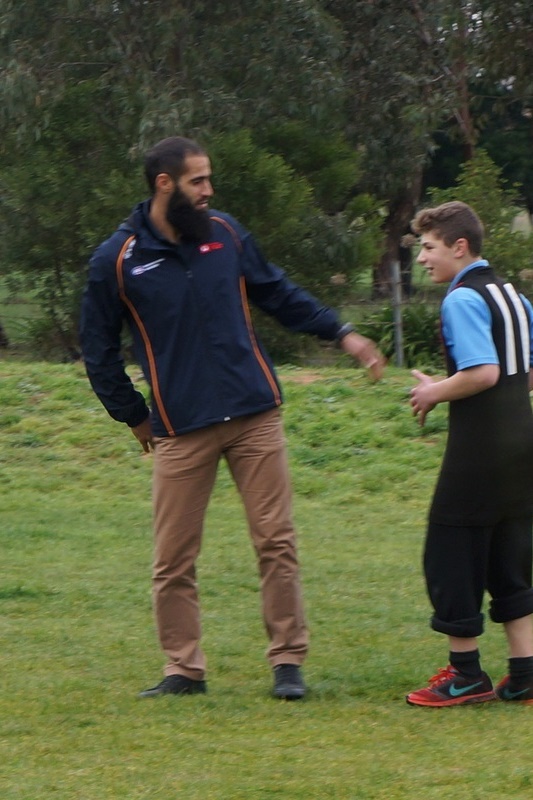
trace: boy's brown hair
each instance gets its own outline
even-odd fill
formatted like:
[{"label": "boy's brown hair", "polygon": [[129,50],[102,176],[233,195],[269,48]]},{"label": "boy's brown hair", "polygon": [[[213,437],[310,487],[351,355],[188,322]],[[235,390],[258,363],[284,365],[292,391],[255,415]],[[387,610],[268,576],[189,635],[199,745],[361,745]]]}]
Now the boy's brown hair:
[{"label": "boy's brown hair", "polygon": [[460,201],[450,201],[433,208],[423,209],[417,213],[411,223],[412,230],[418,235],[425,233],[432,233],[443,241],[446,246],[451,247],[458,239],[463,238],[467,240],[471,255],[479,255],[482,249],[484,230],[481,220],[470,206]]}]

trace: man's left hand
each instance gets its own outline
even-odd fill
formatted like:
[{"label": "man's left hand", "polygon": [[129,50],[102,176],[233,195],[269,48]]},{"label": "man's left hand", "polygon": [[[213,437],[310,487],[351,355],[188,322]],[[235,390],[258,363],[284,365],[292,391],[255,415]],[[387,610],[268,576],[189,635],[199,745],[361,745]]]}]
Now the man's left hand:
[{"label": "man's left hand", "polygon": [[148,416],[142,423],[131,428],[132,433],[140,443],[145,453],[149,453],[153,448],[153,439],[150,421]]}]

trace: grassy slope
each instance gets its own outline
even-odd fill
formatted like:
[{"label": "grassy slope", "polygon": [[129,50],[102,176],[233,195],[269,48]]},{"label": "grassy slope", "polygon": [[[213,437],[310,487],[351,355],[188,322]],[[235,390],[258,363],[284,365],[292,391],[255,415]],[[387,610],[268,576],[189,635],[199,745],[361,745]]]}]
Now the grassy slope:
[{"label": "grassy slope", "polygon": [[[0,361],[0,506],[2,510],[0,600],[0,664],[3,688],[0,698],[0,797],[4,800],[85,800],[159,798],[316,798],[410,800],[531,798],[531,710],[502,704],[440,711],[412,709],[403,697],[446,662],[445,642],[427,627],[429,610],[419,569],[424,520],[447,429],[445,409],[436,409],[422,435],[410,415],[406,399],[411,380],[407,372],[391,369],[381,385],[369,386],[360,370],[319,369],[315,383],[299,383],[300,370],[282,369],[297,521],[312,648],[305,672],[312,691],[303,703],[279,703],[269,698],[270,675],[266,664],[255,567],[241,509],[226,469],[222,466],[209,514],[200,569],[205,648],[209,659],[209,695],[138,702],[135,692],[159,679],[161,663],[152,623],[149,578],[151,554],[150,511],[150,458],[142,456],[128,431],[110,420],[89,390],[81,365],[58,366]],[[491,624],[483,643],[484,666],[497,678],[506,670],[502,633]]]}]

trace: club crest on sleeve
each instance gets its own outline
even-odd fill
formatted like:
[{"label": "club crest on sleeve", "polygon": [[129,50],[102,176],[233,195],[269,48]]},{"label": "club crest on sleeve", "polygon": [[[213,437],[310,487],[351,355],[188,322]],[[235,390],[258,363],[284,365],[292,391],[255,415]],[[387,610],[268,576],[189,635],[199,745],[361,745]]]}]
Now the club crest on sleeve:
[{"label": "club crest on sleeve", "polygon": [[131,257],[134,247],[136,243],[136,239],[134,238],[133,237],[129,244],[124,255],[124,260],[128,259]]}]

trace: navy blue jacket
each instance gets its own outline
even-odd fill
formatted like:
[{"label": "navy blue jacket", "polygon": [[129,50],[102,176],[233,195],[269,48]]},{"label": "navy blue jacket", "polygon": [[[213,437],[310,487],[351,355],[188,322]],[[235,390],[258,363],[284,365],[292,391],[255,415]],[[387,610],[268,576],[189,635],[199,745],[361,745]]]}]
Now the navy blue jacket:
[{"label": "navy blue jacket", "polygon": [[97,248],[90,261],[89,276],[83,298],[80,339],[87,372],[94,391],[112,417],[133,427],[146,420],[149,410],[142,394],[136,391],[125,370],[121,352],[121,330],[125,320],[133,337],[133,348],[151,390],[151,420],[154,436],[174,436],[244,415],[265,411],[281,404],[281,391],[270,359],[252,329],[249,301],[291,330],[313,334],[325,340],[334,340],[341,325],[336,314],[289,280],[281,269],[265,260],[249,232],[228,215],[211,210],[212,236],[206,244],[170,243],[150,224],[148,200],[138,205],[129,220]]}]

